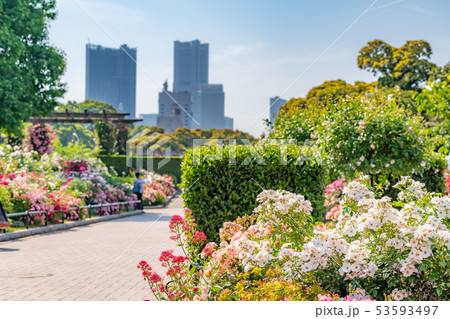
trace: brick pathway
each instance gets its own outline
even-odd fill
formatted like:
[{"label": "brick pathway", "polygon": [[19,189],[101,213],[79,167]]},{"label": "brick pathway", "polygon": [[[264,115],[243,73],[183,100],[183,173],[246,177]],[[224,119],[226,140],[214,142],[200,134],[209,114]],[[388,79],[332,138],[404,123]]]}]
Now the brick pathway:
[{"label": "brick pathway", "polygon": [[[0,242],[0,300],[142,300],[150,298],[149,288],[135,265],[144,258],[154,269],[160,273],[158,258],[162,250],[171,249],[178,250],[170,240],[168,226],[171,215],[182,214],[182,199],[176,196],[166,208],[146,210],[146,214],[91,225],[54,233],[29,237],[7,242]],[[103,277],[98,279],[103,273]]]}]

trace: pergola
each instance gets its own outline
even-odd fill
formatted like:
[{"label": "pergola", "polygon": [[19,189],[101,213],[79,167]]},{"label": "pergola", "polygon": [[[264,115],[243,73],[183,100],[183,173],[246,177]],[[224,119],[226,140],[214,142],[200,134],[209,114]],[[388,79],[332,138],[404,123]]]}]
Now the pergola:
[{"label": "pergola", "polygon": [[141,121],[143,119],[129,119],[124,117],[131,115],[128,113],[112,113],[104,111],[102,113],[98,113],[90,112],[86,110],[83,113],[73,112],[66,110],[66,112],[54,112],[51,116],[47,117],[33,117],[28,121],[35,124],[42,123],[58,123],[75,124],[73,123],[83,124],[94,123],[98,121],[108,121],[114,123],[119,129],[119,126],[125,127],[126,125]]},{"label": "pergola", "polygon": [[127,125],[142,121],[142,119],[133,119],[125,118],[131,114],[129,113],[113,113],[104,111],[100,113],[89,112],[88,110],[81,112],[74,112],[66,110],[65,112],[56,112],[47,117],[34,117],[27,121],[36,124],[42,123],[57,124],[88,124],[100,121],[109,122],[114,124],[118,131],[118,139],[119,145],[125,145],[126,141],[128,138],[128,134]]}]

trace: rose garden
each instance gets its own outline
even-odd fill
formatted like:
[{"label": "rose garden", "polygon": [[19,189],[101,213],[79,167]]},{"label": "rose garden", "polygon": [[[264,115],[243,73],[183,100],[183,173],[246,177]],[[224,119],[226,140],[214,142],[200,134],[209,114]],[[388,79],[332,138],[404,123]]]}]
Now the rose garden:
[{"label": "rose garden", "polygon": [[[425,41],[408,41],[398,49],[380,40],[371,41],[359,51],[356,65],[378,77],[373,83],[357,81],[353,84],[340,80],[327,81],[309,90],[305,97],[291,99],[280,108],[273,123],[265,119],[265,131],[258,139],[237,129],[189,129],[183,126],[167,132],[161,127],[138,125],[139,119],[126,118],[131,113],[120,113],[112,105],[93,100],[60,103],[67,87],[60,81],[65,68],[64,54],[48,44],[48,23],[56,17],[55,0],[7,1],[0,5],[1,28],[0,37],[0,243],[23,243],[42,234],[80,226],[102,221],[106,224],[112,219],[130,220],[131,216],[148,216],[160,208],[158,217],[138,220],[147,229],[107,267],[99,262],[100,274],[91,284],[81,279],[80,299],[121,258],[131,258],[126,254],[159,219],[167,224],[166,234],[171,243],[157,256],[141,254],[125,272],[148,285],[148,300],[164,301],[450,301],[450,63],[442,67],[430,62],[431,46]],[[179,195],[181,211],[168,218],[166,205]],[[100,239],[98,249],[109,253],[109,240],[121,230]],[[12,259],[21,254],[21,250],[1,246],[0,255],[9,253]],[[70,246],[76,246],[79,239],[74,231]],[[149,251],[163,246],[149,241]],[[118,235],[116,244],[125,241]]]},{"label": "rose garden", "polygon": [[[448,84],[444,82],[432,84],[412,99],[425,116],[414,114],[402,100],[404,93],[398,88],[367,96],[348,96],[336,103],[323,105],[320,112],[313,112],[313,106],[284,105],[270,135],[250,145],[219,145],[201,146],[188,150],[183,158],[181,184],[185,208],[184,216],[174,215],[169,225],[170,238],[184,255],[174,255],[172,248],[162,252],[159,261],[166,272],[157,274],[144,259],[137,266],[155,299],[164,300],[448,300],[449,289],[450,209],[450,179],[447,174],[447,139],[436,127],[429,127],[427,121],[444,102],[448,106]],[[47,211],[49,215],[33,214],[26,222],[30,228],[88,218],[86,209],[72,209],[89,205],[125,202],[137,199],[132,193],[133,169],[119,175],[112,166],[108,167],[91,151],[75,143],[64,147],[55,142],[55,134],[47,123],[27,126],[24,139],[13,146],[6,141],[0,148],[1,202],[7,213]],[[144,205],[162,204],[176,189],[171,176],[150,172],[151,182],[144,185]],[[25,228],[24,216],[9,219],[9,233]],[[100,216],[120,214],[121,205],[98,208],[95,214]],[[447,120],[444,116],[441,123],[444,128]]]}]

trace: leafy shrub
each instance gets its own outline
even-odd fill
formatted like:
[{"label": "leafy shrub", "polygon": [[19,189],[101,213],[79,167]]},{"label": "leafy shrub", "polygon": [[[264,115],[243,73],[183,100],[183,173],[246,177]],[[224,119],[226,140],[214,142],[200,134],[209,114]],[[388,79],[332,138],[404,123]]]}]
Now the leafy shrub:
[{"label": "leafy shrub", "polygon": [[291,105],[290,109],[287,107],[280,110],[279,114],[275,121],[273,128],[273,131],[268,138],[277,139],[295,139],[298,144],[301,145],[305,144],[314,139],[314,128],[321,123],[324,116],[326,114],[324,106],[318,108],[313,102],[307,102],[310,104],[301,104],[295,108],[296,102],[299,103],[294,98],[285,105],[287,106]]},{"label": "leafy shrub", "polygon": [[110,155],[116,153],[116,126],[112,123],[99,121],[95,123],[96,143],[98,149],[100,154],[106,155]]},{"label": "leafy shrub", "polygon": [[412,116],[401,106],[397,104],[395,96],[385,96],[381,94],[368,99],[364,98],[349,98],[331,107],[328,115],[317,129],[319,138],[317,142],[328,155],[328,165],[330,169],[338,172],[348,178],[352,178],[360,174],[367,174],[372,177],[372,181],[382,179],[391,174],[394,178],[404,175],[411,175],[413,171],[420,172],[423,168],[421,164],[424,160],[424,155],[427,149],[427,145],[421,135],[421,125],[420,118]]},{"label": "leafy shrub", "polygon": [[326,171],[314,149],[290,145],[286,148],[286,152],[280,151],[284,148],[276,145],[266,145],[260,144],[256,146],[226,145],[222,146],[203,146],[189,150],[186,154],[182,165],[183,177],[182,186],[184,190],[183,196],[186,206],[191,209],[200,231],[204,232],[210,240],[218,241],[218,231],[224,222],[234,220],[240,216],[251,214],[253,209],[257,206],[256,198],[262,189],[281,189],[303,194],[311,201],[316,213],[315,217],[319,219],[323,210],[323,199],[322,194]]},{"label": "leafy shrub", "polygon": [[305,301],[313,301],[318,300],[318,295],[323,294],[324,290],[317,284],[310,286],[290,280],[280,279],[264,279],[256,281],[249,281],[243,280],[237,283],[235,287],[222,290],[218,300],[223,301]]},{"label": "leafy shrub", "polygon": [[448,165],[443,154],[433,152],[429,152],[424,155],[424,159],[423,163],[423,170],[414,174],[413,174],[412,178],[425,184],[426,189],[431,192],[444,193],[446,189],[445,184],[444,172]]}]

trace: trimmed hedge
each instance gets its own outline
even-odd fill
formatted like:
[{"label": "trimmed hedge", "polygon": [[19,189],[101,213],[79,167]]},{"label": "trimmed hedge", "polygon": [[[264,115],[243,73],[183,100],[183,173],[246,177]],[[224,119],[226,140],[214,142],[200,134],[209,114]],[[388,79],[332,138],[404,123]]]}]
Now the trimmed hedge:
[{"label": "trimmed hedge", "polygon": [[[282,189],[301,194],[311,201],[316,219],[321,219],[323,210],[323,192],[326,176],[326,168],[321,162],[317,161],[311,149],[290,144],[285,152],[281,152],[279,146],[273,145],[257,146],[225,145],[223,146],[201,146],[187,151],[182,166],[182,186],[184,190],[182,196],[187,207],[191,209],[200,230],[204,232],[209,240],[219,241],[218,231],[226,221],[233,221],[238,217],[251,214],[253,210],[257,205],[256,197],[264,189]],[[256,150],[265,163],[258,162],[253,154]],[[235,165],[230,165],[230,159],[235,158]],[[285,165],[280,162],[280,158],[285,158]],[[213,157],[222,153],[222,157],[218,159]],[[298,163],[299,157],[307,159]]]},{"label": "trimmed hedge", "polygon": [[[132,159],[132,167],[136,167],[138,157],[142,161],[143,168],[146,169],[148,160],[153,160],[153,169],[156,173],[161,174],[166,174],[176,178],[175,183],[180,180],[181,176],[181,169],[182,157],[176,156],[156,157],[147,156],[139,157],[134,156]],[[123,172],[128,173],[129,168],[128,168],[126,160],[126,155],[99,155],[98,158],[100,158],[105,165],[109,167],[112,166],[120,176]],[[158,166],[160,162],[167,159],[170,160],[159,169]]]}]

